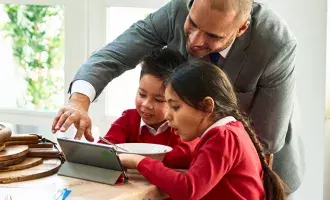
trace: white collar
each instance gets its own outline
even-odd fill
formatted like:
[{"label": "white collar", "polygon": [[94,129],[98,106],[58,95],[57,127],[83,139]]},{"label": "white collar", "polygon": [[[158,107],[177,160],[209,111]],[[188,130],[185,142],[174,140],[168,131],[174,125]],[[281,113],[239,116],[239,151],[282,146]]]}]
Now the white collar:
[{"label": "white collar", "polygon": [[164,132],[168,127],[169,129],[169,125],[168,121],[166,121],[156,130],[152,127],[148,125],[141,119],[140,126],[140,133],[141,135],[141,131],[144,125],[145,126],[146,126],[151,134],[155,136],[155,135],[159,135],[157,134]]},{"label": "white collar", "polygon": [[225,49],[219,52],[222,57],[225,58],[226,58],[235,40],[236,39],[234,39],[229,46]]},{"label": "white collar", "polygon": [[222,126],[223,126],[231,122],[235,122],[237,120],[232,116],[228,116],[223,118],[222,118],[217,121],[208,128],[204,132],[201,136],[202,137],[210,130],[215,127]]}]

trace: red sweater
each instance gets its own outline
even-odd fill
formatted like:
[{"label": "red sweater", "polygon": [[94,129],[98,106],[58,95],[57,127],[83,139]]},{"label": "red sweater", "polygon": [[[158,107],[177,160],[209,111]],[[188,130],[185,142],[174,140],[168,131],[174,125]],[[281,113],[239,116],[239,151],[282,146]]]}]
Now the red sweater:
[{"label": "red sweater", "polygon": [[155,160],[148,158],[143,159],[139,164],[137,168],[150,182],[158,187],[167,194],[174,200],[213,200],[217,199],[230,200],[264,200],[265,197],[262,178],[263,174],[259,158],[253,144],[241,123],[237,122],[231,122],[223,126],[218,126],[209,130],[208,132],[204,134],[196,148],[194,153],[194,157],[188,171],[183,173],[167,168],[161,163]]},{"label": "red sweater", "polygon": [[[136,109],[131,109],[123,112],[122,116],[115,121],[112,125],[105,137],[109,141],[116,144],[119,143],[149,143],[160,144],[169,146],[173,148],[173,150],[165,155],[163,162],[167,167],[184,169],[188,168],[191,162],[192,158],[192,153],[195,147],[198,143],[199,139],[195,140],[191,142],[185,142],[181,140],[179,136],[172,132],[170,128],[167,129],[163,132],[156,135],[151,134],[146,126],[142,128],[142,131],[140,126],[141,122],[141,118]],[[103,143],[102,141],[98,141],[98,143]]]}]

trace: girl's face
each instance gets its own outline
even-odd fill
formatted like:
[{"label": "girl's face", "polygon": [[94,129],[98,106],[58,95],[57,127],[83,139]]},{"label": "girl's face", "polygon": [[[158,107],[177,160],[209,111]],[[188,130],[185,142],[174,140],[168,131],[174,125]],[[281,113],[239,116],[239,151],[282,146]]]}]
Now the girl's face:
[{"label": "girl's face", "polygon": [[190,141],[202,135],[209,125],[206,119],[205,112],[196,109],[190,106],[180,99],[176,93],[172,89],[170,85],[166,87],[165,93],[165,97],[167,104],[168,108],[165,117],[168,121],[170,126],[174,129],[176,134],[180,136],[183,141]]},{"label": "girl's face", "polygon": [[165,106],[166,108],[164,93],[164,89],[160,86],[162,86],[162,81],[158,78],[148,74],[146,74],[141,77],[135,101],[136,108],[143,121],[148,125],[156,129],[165,121]]}]

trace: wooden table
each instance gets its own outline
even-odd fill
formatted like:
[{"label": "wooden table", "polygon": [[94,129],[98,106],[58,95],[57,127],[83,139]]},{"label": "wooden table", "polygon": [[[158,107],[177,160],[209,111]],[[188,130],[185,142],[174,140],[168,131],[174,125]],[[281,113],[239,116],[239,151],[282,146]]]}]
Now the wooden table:
[{"label": "wooden table", "polygon": [[149,183],[143,176],[135,174],[129,174],[129,183],[114,186],[72,178],[56,175],[51,176],[35,180],[21,182],[8,184],[0,184],[0,187],[29,187],[36,186],[36,187],[49,184],[56,184],[56,187],[60,188],[64,188],[66,187],[72,190],[71,194],[66,198],[69,200],[91,200],[89,199],[98,200],[136,200],[140,199],[149,200],[157,200],[166,198],[166,195],[160,191],[157,187]]}]

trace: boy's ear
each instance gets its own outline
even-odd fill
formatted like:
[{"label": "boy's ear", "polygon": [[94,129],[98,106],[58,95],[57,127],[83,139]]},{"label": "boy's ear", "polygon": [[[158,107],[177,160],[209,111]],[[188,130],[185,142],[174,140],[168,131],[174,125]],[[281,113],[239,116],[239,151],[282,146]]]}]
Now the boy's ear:
[{"label": "boy's ear", "polygon": [[207,113],[212,114],[214,110],[214,100],[210,97],[205,97],[202,102],[201,104],[202,106],[202,110]]}]

